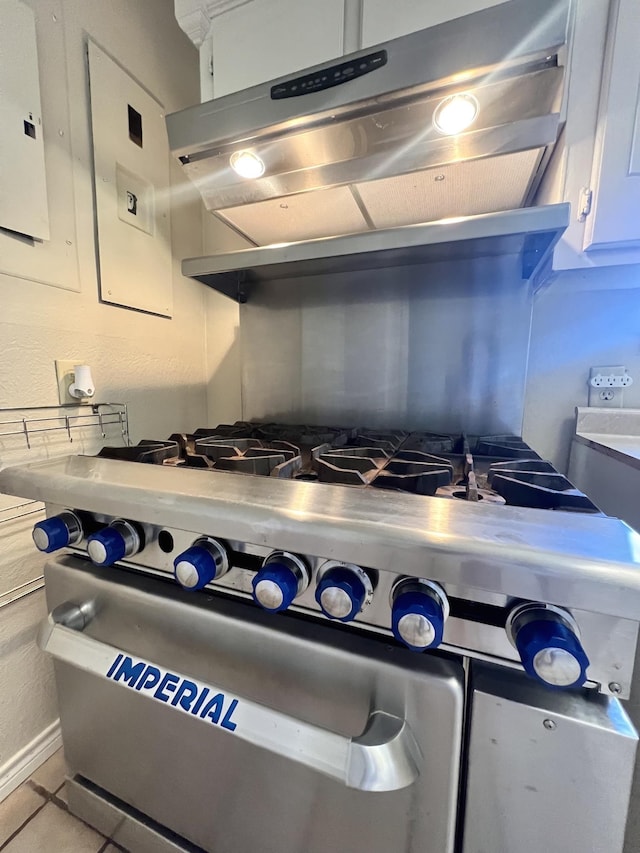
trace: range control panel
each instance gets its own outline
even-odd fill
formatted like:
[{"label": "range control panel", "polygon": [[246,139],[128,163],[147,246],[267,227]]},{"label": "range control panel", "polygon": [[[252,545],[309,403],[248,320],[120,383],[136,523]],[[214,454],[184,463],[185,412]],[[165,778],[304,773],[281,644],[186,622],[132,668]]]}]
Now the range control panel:
[{"label": "range control panel", "polygon": [[384,49],[375,52],[348,62],[343,62],[321,70],[312,74],[308,74],[271,86],[271,99],[276,100],[300,96],[333,87],[369,73],[387,64],[387,53]]},{"label": "range control panel", "polygon": [[373,569],[333,558],[291,552],[221,539],[212,530],[197,533],[157,527],[127,519],[56,508],[56,513],[34,526],[33,539],[38,550],[49,553],[65,548],[77,549],[105,571],[118,571],[119,565],[161,577],[194,594],[212,590],[251,600],[255,605],[276,615],[289,610],[387,635],[414,652],[440,649],[491,660],[526,671],[534,679],[556,690],[596,685],[602,692],[624,697],[629,694],[638,624],[584,611],[577,612],[561,604],[490,595],[476,589],[453,587],[438,577],[418,577]]}]

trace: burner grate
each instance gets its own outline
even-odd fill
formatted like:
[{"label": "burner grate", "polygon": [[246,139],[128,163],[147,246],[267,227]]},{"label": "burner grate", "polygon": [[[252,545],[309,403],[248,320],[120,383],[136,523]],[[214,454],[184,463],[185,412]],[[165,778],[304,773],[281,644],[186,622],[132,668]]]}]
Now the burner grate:
[{"label": "burner grate", "polygon": [[358,487],[404,491],[418,495],[523,507],[589,512],[599,512],[594,504],[516,435],[472,436],[407,431],[398,429],[373,429],[323,425],[238,422],[210,427],[202,427],[189,434],[175,433],[166,441],[144,440],[134,447],[104,447],[99,456],[155,464],[187,467]]},{"label": "burner grate", "polygon": [[489,469],[487,480],[492,489],[504,498],[509,505],[533,508],[588,512],[599,512],[598,508],[593,504],[585,494],[574,488],[573,484],[565,477],[556,472],[550,462],[528,460],[516,462],[493,463]]},{"label": "burner grate", "polygon": [[121,447],[103,447],[96,456],[104,458],[138,462],[150,464],[163,464],[166,460],[179,459],[180,451],[178,443],[174,441],[164,441],[142,440],[137,445]]}]

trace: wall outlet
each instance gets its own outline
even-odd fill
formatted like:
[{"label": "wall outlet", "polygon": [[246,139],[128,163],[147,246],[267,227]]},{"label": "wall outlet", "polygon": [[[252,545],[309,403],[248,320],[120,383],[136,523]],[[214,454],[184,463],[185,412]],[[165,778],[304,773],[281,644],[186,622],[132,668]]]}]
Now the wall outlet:
[{"label": "wall outlet", "polygon": [[588,406],[593,407],[602,407],[621,408],[623,404],[623,397],[624,389],[632,384],[633,380],[625,367],[620,365],[614,366],[609,366],[590,367]]},{"label": "wall outlet", "polygon": [[81,359],[74,359],[72,360],[56,360],[55,362],[58,392],[58,398],[61,405],[70,404],[74,403],[79,404],[82,400],[72,397],[69,393],[69,387],[74,381],[75,374],[74,371],[75,365],[87,363]]}]

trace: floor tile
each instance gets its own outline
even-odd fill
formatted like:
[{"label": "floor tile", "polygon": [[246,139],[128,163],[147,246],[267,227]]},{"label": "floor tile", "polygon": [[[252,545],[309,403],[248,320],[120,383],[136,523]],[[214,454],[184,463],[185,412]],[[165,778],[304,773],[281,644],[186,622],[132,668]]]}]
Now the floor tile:
[{"label": "floor tile", "polygon": [[22,785],[10,794],[0,805],[0,846],[4,842],[46,801],[27,785]]},{"label": "floor tile", "polygon": [[2,853],[34,853],[34,851],[49,851],[55,853],[96,853],[104,845],[104,838],[83,823],[52,803],[48,803],[11,841],[4,849]]},{"label": "floor tile", "polygon": [[54,793],[63,784],[67,769],[63,750],[59,749],[42,765],[34,772],[30,778],[32,782],[40,786],[50,793]]},{"label": "floor tile", "polygon": [[63,803],[68,807],[68,799],[67,795],[66,784],[63,784],[55,793],[55,798]]}]

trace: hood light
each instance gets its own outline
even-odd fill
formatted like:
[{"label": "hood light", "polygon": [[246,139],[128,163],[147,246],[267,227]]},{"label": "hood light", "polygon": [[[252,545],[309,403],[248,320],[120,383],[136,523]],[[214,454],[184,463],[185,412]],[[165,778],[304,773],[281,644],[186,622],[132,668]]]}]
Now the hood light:
[{"label": "hood light", "polygon": [[440,133],[447,135],[456,135],[467,129],[473,123],[477,116],[479,108],[476,98],[468,92],[451,96],[441,101],[435,111],[433,120],[436,128]]},{"label": "hood light", "polygon": [[255,179],[260,177],[264,174],[265,168],[265,164],[258,156],[251,152],[246,150],[234,152],[230,158],[230,164],[237,174],[244,178],[251,179]]}]

